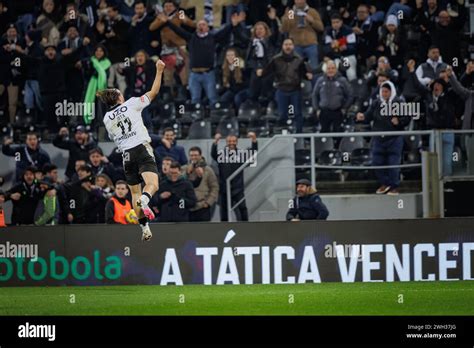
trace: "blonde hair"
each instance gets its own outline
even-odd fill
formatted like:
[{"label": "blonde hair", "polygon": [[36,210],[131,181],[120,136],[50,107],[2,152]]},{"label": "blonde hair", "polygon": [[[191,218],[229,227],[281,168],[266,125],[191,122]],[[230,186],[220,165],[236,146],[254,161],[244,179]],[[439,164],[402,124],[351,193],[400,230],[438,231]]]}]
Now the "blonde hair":
[{"label": "blonde hair", "polygon": [[255,34],[257,25],[260,25],[264,27],[266,31],[265,38],[267,38],[271,36],[271,30],[267,23],[263,22],[264,21],[260,21],[255,23],[251,30],[251,37],[252,39],[256,38]]}]

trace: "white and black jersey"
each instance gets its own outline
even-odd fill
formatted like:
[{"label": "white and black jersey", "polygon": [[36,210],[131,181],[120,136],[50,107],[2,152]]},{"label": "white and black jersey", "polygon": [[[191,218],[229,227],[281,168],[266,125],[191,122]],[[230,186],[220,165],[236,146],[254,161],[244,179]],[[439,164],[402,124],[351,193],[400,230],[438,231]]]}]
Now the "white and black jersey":
[{"label": "white and black jersey", "polygon": [[147,128],[144,126],[142,116],[141,114],[142,110],[150,104],[150,100],[146,94],[140,97],[134,97],[117,106],[105,114],[103,121],[111,140],[113,140],[116,145],[121,152],[135,147],[141,144],[151,143],[151,140]]},{"label": "white and black jersey", "polygon": [[146,128],[143,123],[141,113],[144,108],[150,104],[149,96],[145,95],[138,98],[131,98],[122,104],[118,105],[104,115],[104,123],[110,138],[111,138],[122,153],[124,169],[127,183],[130,185],[137,185],[141,183],[142,179],[142,173],[147,172],[158,173],[157,167],[152,147],[150,146],[151,139]]}]

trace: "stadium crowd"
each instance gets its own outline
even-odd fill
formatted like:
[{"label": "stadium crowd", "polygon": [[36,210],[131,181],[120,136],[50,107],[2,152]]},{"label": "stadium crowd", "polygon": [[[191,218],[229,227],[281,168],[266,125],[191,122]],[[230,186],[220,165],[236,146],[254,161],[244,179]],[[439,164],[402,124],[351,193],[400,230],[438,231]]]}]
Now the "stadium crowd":
[{"label": "stadium crowd", "polygon": [[[160,57],[166,64],[160,97],[141,114],[152,135],[152,145],[161,170],[160,191],[151,200],[159,221],[209,221],[215,204],[220,200],[222,221],[226,219],[225,181],[240,164],[220,163],[216,173],[210,166],[211,158],[203,158],[200,147],[192,147],[187,155],[177,141],[179,132],[163,120],[168,107],[177,108],[180,101],[185,110],[202,110],[205,116],[218,108],[239,116],[249,110],[258,110],[256,118],[263,118],[265,110],[273,108],[278,116],[271,127],[289,127],[292,132],[326,132],[362,129],[381,131],[412,129],[474,129],[472,114],[474,60],[470,59],[470,37],[462,35],[470,17],[464,0],[402,0],[398,1],[356,0],[266,0],[250,1],[228,0],[21,0],[0,0],[0,104],[3,141],[2,153],[16,161],[16,185],[0,193],[0,206],[10,199],[13,203],[12,224],[103,223],[135,223],[123,174],[121,154],[114,150],[107,156],[98,145],[102,116],[106,110],[96,99],[96,91],[105,88],[117,88],[128,98],[142,95],[149,90],[155,74],[154,61]],[[375,137],[371,145],[374,165],[400,165],[404,143],[401,136]],[[42,139],[69,153],[64,183],[58,179],[58,169],[41,146]],[[412,102],[420,104],[423,117],[415,119],[406,115],[382,115],[382,105],[392,103]],[[400,183],[399,169],[376,170],[380,193],[397,194]],[[445,133],[443,137],[444,173],[449,175],[455,135]],[[231,194],[233,203],[244,197],[243,175],[234,178],[236,188]],[[264,135],[249,128],[252,149],[257,149],[257,136]],[[240,220],[248,220],[245,200],[237,211]],[[226,137],[227,147],[236,149],[238,137]],[[216,132],[212,158],[217,161],[215,151],[222,134]],[[80,104],[87,107],[70,112],[70,105]],[[474,141],[466,137],[467,148],[473,148]],[[296,217],[294,210],[286,216],[290,220]],[[327,211],[322,211],[320,219],[327,217]],[[0,225],[4,216],[0,208]],[[301,189],[310,185],[304,181]]]}]

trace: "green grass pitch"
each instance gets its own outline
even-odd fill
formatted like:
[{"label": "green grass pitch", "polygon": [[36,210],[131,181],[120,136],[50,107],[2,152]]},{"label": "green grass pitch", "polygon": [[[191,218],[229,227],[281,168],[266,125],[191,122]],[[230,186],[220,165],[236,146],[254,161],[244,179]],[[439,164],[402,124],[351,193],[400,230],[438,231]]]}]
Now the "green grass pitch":
[{"label": "green grass pitch", "polygon": [[85,287],[36,287],[0,288],[0,315],[474,315],[474,281],[457,281],[453,282],[337,283],[282,285],[240,285],[206,286],[202,285],[176,286],[107,286]]}]

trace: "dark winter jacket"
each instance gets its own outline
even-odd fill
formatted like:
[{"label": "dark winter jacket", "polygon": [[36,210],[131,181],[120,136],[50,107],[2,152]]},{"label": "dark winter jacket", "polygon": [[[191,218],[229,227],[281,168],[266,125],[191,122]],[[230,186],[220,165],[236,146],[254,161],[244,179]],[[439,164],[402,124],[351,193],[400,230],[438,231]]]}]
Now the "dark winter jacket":
[{"label": "dark winter jacket", "polygon": [[276,86],[276,88],[285,92],[290,92],[299,91],[301,88],[301,83],[304,78],[306,73],[311,71],[309,68],[301,57],[295,53],[288,55],[282,52],[280,54],[276,55],[264,69],[263,72],[263,76],[273,73]]},{"label": "dark winter jacket", "polygon": [[11,199],[11,194],[16,193],[20,193],[22,197],[18,200],[12,200],[13,208],[11,220],[13,225],[25,225],[34,224],[34,220],[35,212],[37,205],[42,195],[39,185],[35,182],[31,185],[28,185],[24,180],[16,185],[6,192],[6,200]]},{"label": "dark winter jacket", "polygon": [[33,150],[24,145],[2,145],[2,152],[5,156],[15,157],[16,163],[16,180],[19,181],[21,180],[24,170],[28,167],[33,166],[37,168],[42,169],[44,165],[51,162],[49,154],[38,146],[37,150]]},{"label": "dark winter jacket", "polygon": [[75,171],[75,162],[78,160],[83,160],[88,161],[89,155],[89,151],[97,147],[96,141],[89,137],[89,142],[83,145],[81,145],[74,140],[73,138],[71,139],[63,137],[58,134],[53,141],[53,145],[61,149],[69,151],[69,155],[67,167],[65,173],[67,177],[71,178]]},{"label": "dark winter jacket", "polygon": [[322,201],[320,197],[313,188],[312,193],[311,193],[303,197],[296,196],[292,201],[292,206],[287,213],[286,220],[298,219],[303,220],[326,220],[329,214],[328,209]]},{"label": "dark winter jacket", "polygon": [[[181,177],[177,181],[173,182],[170,180],[163,181],[157,194],[156,195],[157,205],[160,212],[159,219],[160,222],[184,222],[189,221],[189,210],[196,205],[197,199],[191,182]],[[161,199],[160,194],[164,192],[170,192],[171,196],[166,199]]]}]

